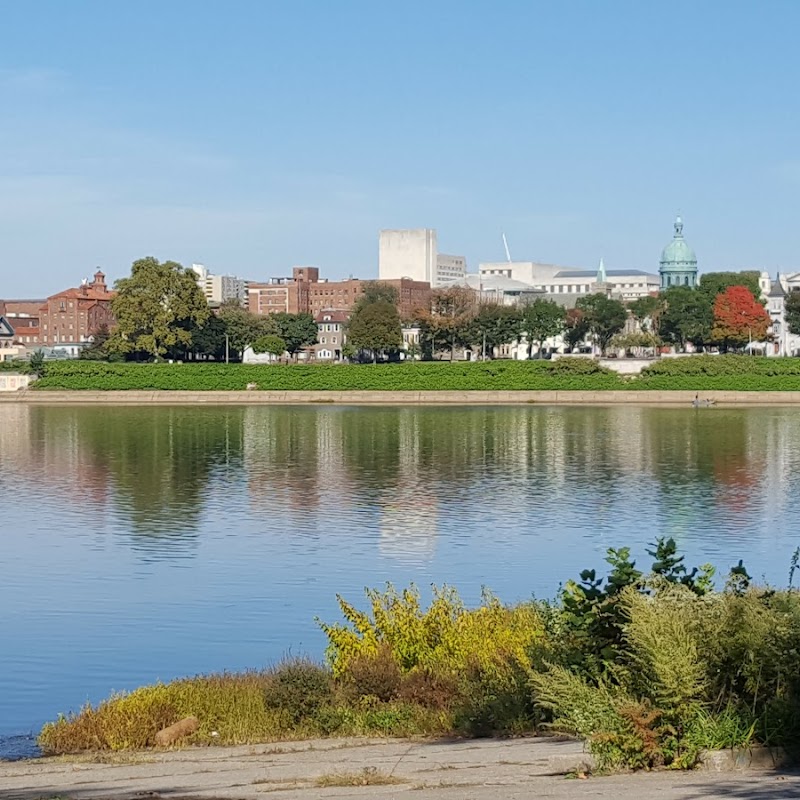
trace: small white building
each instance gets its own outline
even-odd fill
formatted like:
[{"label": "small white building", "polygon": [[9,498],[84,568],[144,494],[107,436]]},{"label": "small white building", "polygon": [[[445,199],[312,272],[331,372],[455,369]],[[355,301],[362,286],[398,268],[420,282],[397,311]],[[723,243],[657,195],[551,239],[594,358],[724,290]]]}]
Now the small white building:
[{"label": "small white building", "polygon": [[25,350],[24,346],[20,346],[16,340],[15,332],[9,321],[4,317],[0,315],[0,362],[13,360],[21,357]]}]

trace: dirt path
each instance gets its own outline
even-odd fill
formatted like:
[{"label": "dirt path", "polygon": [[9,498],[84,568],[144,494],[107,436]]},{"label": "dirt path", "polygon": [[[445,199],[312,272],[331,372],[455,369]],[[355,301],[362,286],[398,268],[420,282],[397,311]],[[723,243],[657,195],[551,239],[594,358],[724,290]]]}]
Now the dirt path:
[{"label": "dirt path", "polygon": [[225,748],[191,749],[171,752],[127,754],[100,759],[74,758],[0,763],[0,799],[5,800],[35,800],[55,798],[62,800],[158,800],[162,798],[223,798],[243,800],[318,798],[395,798],[443,800],[518,800],[532,798],[599,798],[642,800],[692,800],[702,798],[769,800],[800,797],[800,775],[770,771],[660,773],[581,779],[564,775],[579,770],[587,763],[580,744],[542,739],[417,742],[390,740],[334,740]]}]

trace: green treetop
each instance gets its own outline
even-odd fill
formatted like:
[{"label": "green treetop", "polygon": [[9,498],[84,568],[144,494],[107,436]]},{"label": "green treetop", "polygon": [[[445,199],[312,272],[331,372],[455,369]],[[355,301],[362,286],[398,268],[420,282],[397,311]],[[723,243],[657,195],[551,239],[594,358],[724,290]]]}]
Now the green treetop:
[{"label": "green treetop", "polygon": [[521,315],[521,329],[527,338],[528,346],[527,358],[531,358],[534,343],[538,343],[538,351],[541,351],[544,341],[551,337],[555,337],[563,331],[565,326],[565,309],[554,301],[538,298],[523,307]]},{"label": "green treetop", "polygon": [[612,337],[624,328],[628,313],[623,303],[604,294],[598,293],[580,297],[576,303],[576,307],[584,313],[588,328],[594,337],[603,354]]},{"label": "green treetop", "polygon": [[354,309],[347,326],[348,343],[357,350],[370,350],[376,362],[379,354],[398,350],[402,344],[402,328],[396,305],[384,299],[378,299],[372,302],[359,302]]},{"label": "green treetop", "polygon": [[144,352],[155,358],[162,357],[171,347],[190,347],[193,329],[204,324],[210,314],[205,297],[197,285],[194,273],[174,261],[159,262],[156,258],[148,257],[133,262],[130,277],[118,280],[115,285],[117,294],[112,301],[112,310],[118,323],[110,347],[121,353]]}]

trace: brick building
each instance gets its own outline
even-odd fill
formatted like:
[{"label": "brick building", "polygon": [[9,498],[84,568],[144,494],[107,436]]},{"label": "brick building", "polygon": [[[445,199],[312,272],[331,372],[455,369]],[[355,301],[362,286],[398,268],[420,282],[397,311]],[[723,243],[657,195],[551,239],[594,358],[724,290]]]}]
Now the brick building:
[{"label": "brick building", "polygon": [[40,308],[46,302],[43,300],[0,300],[0,316],[5,317],[15,332],[15,342],[26,346],[38,345],[40,337]]},{"label": "brick building", "polygon": [[92,282],[86,282],[76,288],[71,288],[48,297],[39,309],[40,321],[39,344],[68,350],[71,355],[76,355],[102,325],[113,327],[114,321],[110,303],[115,293],[108,289],[103,272],[99,270],[94,274]]},{"label": "brick building", "polygon": [[[269,314],[278,312],[295,313],[310,313],[316,316],[322,311],[337,310],[349,312],[363,294],[368,281],[353,279],[339,281],[319,280],[319,269],[312,267],[295,267],[291,278],[274,278],[266,283],[250,283],[248,309],[256,314]],[[413,318],[416,311],[430,307],[430,286],[428,282],[401,278],[381,281],[396,288],[398,292],[398,310],[403,319]]]}]

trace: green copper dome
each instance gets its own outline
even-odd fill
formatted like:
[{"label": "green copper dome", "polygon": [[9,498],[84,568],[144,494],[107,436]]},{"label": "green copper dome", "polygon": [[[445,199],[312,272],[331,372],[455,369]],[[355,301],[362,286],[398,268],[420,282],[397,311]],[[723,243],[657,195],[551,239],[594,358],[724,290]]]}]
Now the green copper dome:
[{"label": "green copper dome", "polygon": [[672,286],[697,286],[697,259],[695,253],[685,240],[683,236],[683,222],[679,215],[674,224],[674,235],[672,241],[663,249],[660,262],[659,273],[661,277],[661,289],[668,288]]}]

